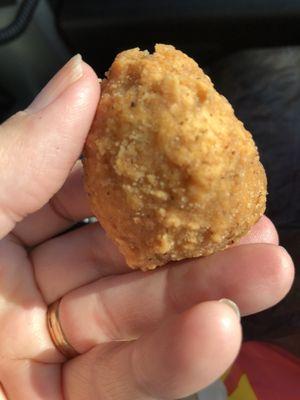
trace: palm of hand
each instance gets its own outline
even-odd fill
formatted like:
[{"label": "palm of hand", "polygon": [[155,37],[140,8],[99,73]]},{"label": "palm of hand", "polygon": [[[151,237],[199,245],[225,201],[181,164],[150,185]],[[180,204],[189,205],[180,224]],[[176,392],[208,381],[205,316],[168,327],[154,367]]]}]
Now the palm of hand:
[{"label": "palm of hand", "polygon": [[[264,217],[237,246],[207,258],[185,262],[145,274],[139,271],[129,272],[122,258],[97,224],[92,224],[58,236],[70,226],[90,214],[82,183],[82,172],[80,162],[69,172],[79,155],[98,100],[99,90],[96,77],[88,66],[82,64],[82,74],[62,89],[73,66],[65,67],[46,90],[34,104],[28,112],[18,114],[2,126],[1,142],[7,150],[2,162],[13,166],[0,181],[4,196],[0,200],[0,281],[0,380],[3,399],[85,400],[92,399],[149,399],[182,397],[202,388],[218,377],[232,362],[238,351],[241,333],[238,319],[230,308],[214,300],[226,297],[233,299],[239,306],[243,314],[256,312],[270,306],[282,298],[289,288],[292,280],[292,263],[284,250],[277,246],[277,235],[272,223]],[[61,297],[60,316],[63,329],[70,343],[81,355],[69,361],[65,360],[52,343],[46,323],[47,306]],[[51,135],[42,134],[44,126],[52,127]],[[29,129],[32,133],[30,138],[25,134]],[[52,88],[59,87],[59,93]]]}]

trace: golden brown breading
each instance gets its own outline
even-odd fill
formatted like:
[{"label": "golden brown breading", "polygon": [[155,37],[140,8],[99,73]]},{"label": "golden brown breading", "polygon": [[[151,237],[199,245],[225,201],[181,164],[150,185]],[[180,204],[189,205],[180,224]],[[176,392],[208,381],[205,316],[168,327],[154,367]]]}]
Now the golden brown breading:
[{"label": "golden brown breading", "polygon": [[87,191],[90,195],[93,211],[111,238],[115,241],[131,268],[152,269],[169,261],[208,255],[225,248],[245,234],[264,212],[266,197],[266,177],[254,143],[250,134],[235,116],[232,108],[226,99],[216,92],[210,80],[191,58],[171,46],[158,44],[153,54],[135,49],[122,52],[116,57],[102,86],[102,93],[95,119],[86,143],[84,165]]}]

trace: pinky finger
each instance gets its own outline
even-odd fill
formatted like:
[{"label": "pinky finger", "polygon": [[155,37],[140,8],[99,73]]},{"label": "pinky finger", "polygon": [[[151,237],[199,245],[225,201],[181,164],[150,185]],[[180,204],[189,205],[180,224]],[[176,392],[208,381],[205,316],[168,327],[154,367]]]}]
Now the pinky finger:
[{"label": "pinky finger", "polygon": [[134,342],[114,345],[110,348],[96,347],[87,353],[67,363],[64,369],[64,392],[66,400],[86,400],[92,398],[127,400],[145,400],[182,398],[204,388],[218,378],[232,364],[238,353],[241,341],[241,330],[239,320],[233,310],[225,304],[213,301],[199,304],[187,311],[171,319],[157,329]]}]

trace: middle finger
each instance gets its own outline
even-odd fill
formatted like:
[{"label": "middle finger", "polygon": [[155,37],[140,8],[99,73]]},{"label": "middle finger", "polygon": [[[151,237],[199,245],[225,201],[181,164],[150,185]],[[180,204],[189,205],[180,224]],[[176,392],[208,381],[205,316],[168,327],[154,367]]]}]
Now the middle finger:
[{"label": "middle finger", "polygon": [[[55,301],[66,293],[81,286],[89,283],[105,276],[118,274],[131,271],[127,266],[124,259],[116,247],[100,227],[99,223],[91,224],[48,241],[34,249],[31,253],[31,259],[35,267],[35,272],[38,283],[44,297],[48,303]],[[272,223],[267,217],[263,216],[247,235],[241,239],[240,244],[255,243],[267,243],[278,244],[278,239],[277,233]]]}]

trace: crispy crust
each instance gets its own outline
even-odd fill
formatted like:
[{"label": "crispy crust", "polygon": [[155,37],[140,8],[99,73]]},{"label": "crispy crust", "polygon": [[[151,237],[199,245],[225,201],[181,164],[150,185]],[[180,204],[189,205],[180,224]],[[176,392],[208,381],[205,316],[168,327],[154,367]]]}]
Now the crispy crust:
[{"label": "crispy crust", "polygon": [[232,108],[226,99],[216,92],[210,80],[192,59],[170,45],[156,45],[154,54],[134,49],[122,52],[116,58],[102,84],[102,94],[94,121],[86,142],[84,163],[86,187],[91,199],[92,209],[111,238],[115,241],[131,268],[152,269],[169,261],[208,255],[223,249],[245,234],[264,212],[266,199],[266,176],[250,133],[235,116]]}]

